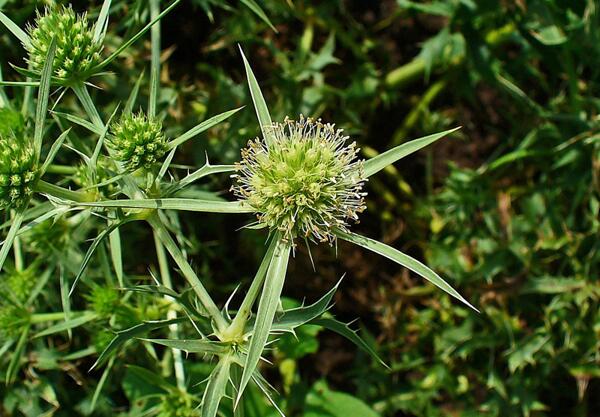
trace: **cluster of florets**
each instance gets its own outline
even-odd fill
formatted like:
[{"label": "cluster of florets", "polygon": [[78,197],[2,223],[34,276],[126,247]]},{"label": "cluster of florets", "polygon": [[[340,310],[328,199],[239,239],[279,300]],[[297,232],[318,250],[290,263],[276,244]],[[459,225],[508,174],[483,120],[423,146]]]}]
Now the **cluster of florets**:
[{"label": "cluster of florets", "polygon": [[283,123],[275,123],[266,129],[269,139],[254,139],[242,152],[242,161],[237,165],[236,184],[232,189],[237,196],[256,211],[259,223],[274,231],[279,231],[285,239],[292,240],[297,237],[307,238],[317,242],[335,242],[335,229],[346,230],[348,220],[358,221],[358,213],[365,210],[363,186],[364,182],[363,161],[357,159],[358,149],[355,143],[347,144],[348,137],[343,135],[343,131],[321,121],[301,116],[297,122],[286,118]]},{"label": "cluster of florets", "polygon": [[94,312],[100,317],[107,318],[116,313],[120,304],[120,296],[118,291],[110,287],[98,286],[94,286],[91,293],[85,297],[89,302]]},{"label": "cluster of florets", "polygon": [[127,171],[133,171],[141,167],[149,169],[159,160],[163,157],[167,150],[167,141],[162,129],[162,123],[158,120],[154,118],[149,118],[141,112],[137,114],[128,114],[124,115],[116,122],[111,125],[111,134],[108,139],[108,145],[114,152],[115,159],[122,163]]},{"label": "cluster of florets", "polygon": [[26,205],[33,192],[33,188],[38,176],[37,162],[35,154],[31,145],[25,141],[14,135],[8,135],[6,136],[0,136],[0,208],[21,208]]},{"label": "cluster of florets", "polygon": [[194,417],[199,415],[197,408],[194,404],[194,398],[188,393],[181,391],[173,391],[163,397],[161,403],[158,408],[160,410],[156,417]]},{"label": "cluster of florets", "polygon": [[60,78],[67,79],[85,79],[101,60],[100,53],[102,49],[102,40],[94,40],[94,27],[90,25],[86,14],[76,14],[70,5],[46,8],[42,14],[38,10],[34,24],[28,27],[31,42],[24,45],[29,54],[28,61],[32,70],[41,72],[46,59],[53,38],[56,38],[56,50],[53,65],[55,75]]}]

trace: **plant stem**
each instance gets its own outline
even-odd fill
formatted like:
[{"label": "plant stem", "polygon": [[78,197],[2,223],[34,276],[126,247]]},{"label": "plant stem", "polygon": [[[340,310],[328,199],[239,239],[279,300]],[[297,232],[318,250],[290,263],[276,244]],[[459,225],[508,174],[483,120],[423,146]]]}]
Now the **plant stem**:
[{"label": "plant stem", "polygon": [[229,327],[220,336],[223,341],[236,340],[243,338],[246,323],[251,314],[251,310],[254,303],[260,292],[260,290],[274,254],[275,248],[280,237],[278,233],[272,239],[248,291],[242,302],[241,306]]},{"label": "plant stem", "polygon": [[77,172],[77,168],[72,166],[58,165],[52,164],[50,165],[49,165],[45,172],[47,173],[58,174],[64,174],[68,175],[70,174],[74,174]]},{"label": "plant stem", "polygon": [[72,201],[79,202],[88,202],[93,201],[93,196],[87,193],[83,192],[70,190],[47,182],[40,179],[36,184],[35,191],[53,196],[59,198]]},{"label": "plant stem", "polygon": [[[64,312],[53,312],[51,313],[38,313],[30,315],[30,323],[35,324],[43,323],[52,321],[56,321],[63,320],[65,316]],[[81,312],[73,311],[69,314],[74,315],[85,313],[83,311]]]},{"label": "plant stem", "polygon": [[157,235],[180,269],[183,275],[192,287],[199,299],[202,305],[210,316],[214,321],[218,331],[221,332],[227,328],[228,324],[196,274],[185,258],[183,254],[156,213],[153,213],[147,220]]},{"label": "plant stem", "polygon": [[[161,34],[160,21],[159,21],[151,27],[151,67],[150,90],[148,109],[148,116],[153,118],[156,114],[156,110],[159,93],[160,63]],[[150,8],[151,20],[155,19],[159,16],[160,12],[159,0],[150,0]]]},{"label": "plant stem", "polygon": [[[162,282],[165,287],[172,289],[172,284],[168,262],[164,247],[155,229],[153,232],[155,245]],[[174,363],[174,370],[178,388],[184,391],[186,390],[185,381],[185,373],[181,350],[173,348],[172,351]],[[179,337],[178,324],[169,325],[170,337],[177,340]],[[167,319],[172,319],[176,318],[176,313],[170,306],[167,312]],[[168,295],[163,298],[169,299]]]},{"label": "plant stem", "polygon": [[90,95],[86,85],[83,83],[77,83],[72,88],[93,124],[103,129],[105,127],[103,122],[96,108]]}]

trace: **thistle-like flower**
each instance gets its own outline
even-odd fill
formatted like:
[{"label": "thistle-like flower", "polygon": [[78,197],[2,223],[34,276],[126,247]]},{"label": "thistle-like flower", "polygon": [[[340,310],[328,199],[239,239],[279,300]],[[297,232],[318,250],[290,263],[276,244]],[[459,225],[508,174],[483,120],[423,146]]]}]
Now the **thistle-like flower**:
[{"label": "thistle-like flower", "polygon": [[297,122],[286,118],[283,123],[275,123],[266,129],[271,141],[259,138],[249,142],[247,148],[242,151],[242,160],[237,166],[238,173],[234,175],[238,183],[231,188],[237,196],[256,211],[259,223],[274,231],[279,231],[285,239],[292,241],[295,237],[307,238],[317,242],[335,242],[335,229],[347,230],[348,220],[358,221],[358,214],[365,210],[363,186],[365,179],[363,171],[363,161],[357,159],[358,149],[355,143],[347,144],[348,136],[344,136],[341,129],[301,115]]},{"label": "thistle-like flower", "polygon": [[0,208],[21,208],[25,206],[33,192],[33,188],[38,175],[38,171],[37,162],[32,145],[14,135],[7,136],[0,136]]},{"label": "thistle-like flower", "polygon": [[127,114],[122,116],[119,121],[115,122],[111,125],[111,134],[108,138],[108,145],[114,152],[115,159],[124,164],[125,169],[129,171],[134,171],[141,167],[148,169],[166,153],[167,149],[167,141],[162,129],[162,123],[158,120],[153,118],[149,118],[141,112],[137,114]]},{"label": "thistle-like flower", "polygon": [[65,79],[85,79],[91,71],[101,60],[100,53],[102,49],[102,40],[94,40],[94,27],[89,22],[86,14],[76,14],[70,6],[58,6],[46,8],[42,14],[38,11],[34,24],[29,26],[28,30],[31,40],[30,44],[23,44],[29,55],[27,60],[32,70],[41,72],[53,38],[56,38],[56,50],[54,62],[54,73],[57,77]]}]

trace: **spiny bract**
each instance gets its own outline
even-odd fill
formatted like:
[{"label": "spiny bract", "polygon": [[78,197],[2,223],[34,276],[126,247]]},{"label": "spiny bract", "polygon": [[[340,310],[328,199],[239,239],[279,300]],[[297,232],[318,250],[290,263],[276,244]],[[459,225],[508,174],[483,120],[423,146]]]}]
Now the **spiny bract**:
[{"label": "spiny bract", "polygon": [[38,175],[36,158],[32,146],[14,135],[8,135],[6,136],[0,136],[0,208],[21,208],[26,205],[33,192],[33,188]]},{"label": "spiny bract", "polygon": [[365,210],[363,187],[364,180],[363,161],[357,159],[358,150],[355,143],[346,144],[348,137],[343,135],[342,130],[301,115],[297,122],[286,118],[283,123],[275,123],[266,129],[269,140],[257,139],[248,143],[248,147],[242,151],[242,160],[237,167],[238,173],[233,176],[238,182],[232,189],[236,195],[257,212],[258,222],[273,231],[280,231],[285,239],[292,240],[297,237],[308,238],[316,242],[335,242],[335,228],[346,230],[348,219],[356,221],[359,213]]},{"label": "spiny bract", "polygon": [[167,149],[167,140],[162,131],[162,123],[158,120],[153,118],[149,118],[141,112],[137,114],[129,114],[123,115],[119,121],[112,124],[111,129],[111,134],[108,139],[108,144],[115,152],[114,157],[123,164],[126,170],[133,171],[141,167],[148,169],[166,153]]},{"label": "spiny bract", "polygon": [[41,72],[54,36],[56,40],[56,50],[53,65],[55,75],[60,78],[67,79],[79,79],[86,78],[90,72],[100,61],[100,52],[102,48],[102,40],[94,41],[94,27],[90,25],[86,14],[76,14],[70,6],[57,6],[46,8],[43,14],[38,11],[34,24],[28,27],[31,43],[24,45],[29,54],[28,61],[32,70]]}]

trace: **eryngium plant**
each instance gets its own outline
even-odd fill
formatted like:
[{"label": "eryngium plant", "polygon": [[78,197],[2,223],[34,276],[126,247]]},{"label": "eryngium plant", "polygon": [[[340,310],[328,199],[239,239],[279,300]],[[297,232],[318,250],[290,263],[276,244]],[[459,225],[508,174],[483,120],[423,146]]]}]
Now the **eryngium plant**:
[{"label": "eryngium plant", "polygon": [[56,38],[56,52],[54,64],[54,74],[58,77],[64,79],[85,79],[100,62],[100,53],[102,49],[102,39],[94,37],[94,26],[90,24],[86,14],[76,14],[70,5],[47,7],[42,14],[38,9],[34,24],[28,27],[30,42],[23,44],[29,55],[27,61],[33,71],[41,72],[52,38]]},{"label": "eryngium plant", "polygon": [[117,161],[121,162],[126,170],[131,172],[141,167],[149,169],[159,160],[164,156],[168,149],[167,140],[163,132],[162,123],[156,118],[149,118],[141,111],[135,115],[131,113],[122,115],[120,119],[112,123],[110,127],[111,134],[108,138],[107,144],[114,152],[114,157]]},{"label": "eryngium plant", "polygon": [[347,230],[347,220],[358,220],[358,213],[365,210],[362,188],[365,179],[361,160],[357,159],[358,150],[355,143],[347,144],[348,136],[343,136],[343,130],[310,118],[305,118],[301,115],[297,122],[286,118],[283,123],[274,123],[267,128],[271,137],[270,144],[263,138],[250,141],[247,148],[242,151],[242,160],[237,166],[238,174],[233,176],[238,183],[232,188],[236,195],[257,212],[258,222],[274,232],[279,231],[286,240],[292,240],[297,237],[309,238],[316,242],[335,242],[334,228]]},{"label": "eryngium plant", "polygon": [[22,208],[26,206],[33,192],[35,181],[38,176],[37,161],[33,147],[26,139],[12,135],[2,136],[0,138],[0,208]]}]

